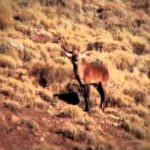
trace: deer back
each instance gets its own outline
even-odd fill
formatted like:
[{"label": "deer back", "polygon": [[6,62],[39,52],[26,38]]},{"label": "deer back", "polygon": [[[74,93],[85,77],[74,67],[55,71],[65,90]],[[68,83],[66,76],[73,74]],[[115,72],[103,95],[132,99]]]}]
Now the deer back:
[{"label": "deer back", "polygon": [[99,62],[100,61],[96,61],[94,62],[87,62],[83,63],[79,62],[78,66],[78,70],[82,83],[87,84],[93,84],[97,83],[96,84],[100,83],[100,82],[104,84],[108,81],[109,77],[108,69],[107,68],[101,61]]}]

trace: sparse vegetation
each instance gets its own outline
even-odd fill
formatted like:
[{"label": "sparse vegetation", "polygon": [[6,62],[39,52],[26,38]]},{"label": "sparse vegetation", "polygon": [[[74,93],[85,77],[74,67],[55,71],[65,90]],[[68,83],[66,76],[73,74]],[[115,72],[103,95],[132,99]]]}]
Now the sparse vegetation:
[{"label": "sparse vegetation", "polygon": [[122,120],[121,127],[125,129],[125,130],[129,132],[139,139],[142,139],[146,137],[146,134],[144,128],[143,120],[137,116],[135,115],[130,116],[124,117],[126,118]]},{"label": "sparse vegetation", "polygon": [[85,115],[81,108],[80,108],[77,106],[73,106],[69,105],[71,106],[67,106],[62,109],[64,110],[61,110],[58,114],[58,116],[62,117],[66,117],[79,118],[84,118],[84,114]]},{"label": "sparse vegetation", "polygon": [[32,150],[57,150],[59,148],[55,146],[44,145],[40,145],[42,146],[36,146],[38,147]]},{"label": "sparse vegetation", "polygon": [[38,123],[34,121],[27,119],[23,119],[19,121],[17,125],[20,126],[24,126],[28,128],[30,132],[34,133],[32,134],[37,134],[39,131],[40,130],[39,127]]},{"label": "sparse vegetation", "polygon": [[11,111],[14,112],[20,112],[21,111],[21,107],[19,103],[15,101],[6,101],[5,103],[4,101],[4,105],[3,103],[4,107],[5,107]]},{"label": "sparse vegetation", "polygon": [[16,68],[17,66],[17,64],[16,60],[13,60],[15,59],[10,56],[4,54],[0,54],[0,66],[3,67]]},{"label": "sparse vegetation", "polygon": [[53,85],[55,83],[62,83],[68,74],[67,71],[66,72],[63,68],[59,67],[55,67],[51,65],[47,64],[45,64],[38,62],[39,63],[35,63],[32,68],[31,73],[32,74],[37,78],[37,81],[39,85],[43,87],[47,87]]},{"label": "sparse vegetation", "polygon": [[[35,150],[54,150],[58,149],[75,150],[136,150],[149,150],[150,132],[150,33],[150,4],[148,0],[105,0],[101,1],[97,0],[30,0],[0,0],[0,149],[5,150],[15,150],[19,149],[24,150],[30,149]],[[100,60],[108,67],[110,78],[107,90],[108,94],[105,111],[99,109],[100,98],[96,90],[91,87],[90,96],[90,104],[92,106],[89,112],[83,112],[83,98],[82,91],[79,84],[75,79],[73,69],[71,63],[62,50],[62,45],[66,47],[68,51],[75,50],[80,53],[86,51],[85,61]],[[61,99],[62,93],[69,94],[69,102],[65,96]]]}]

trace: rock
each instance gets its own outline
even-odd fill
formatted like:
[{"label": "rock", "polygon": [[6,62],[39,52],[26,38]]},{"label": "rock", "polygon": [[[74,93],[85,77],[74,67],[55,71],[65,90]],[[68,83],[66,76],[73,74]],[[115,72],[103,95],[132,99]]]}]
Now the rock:
[{"label": "rock", "polygon": [[12,115],[11,118],[11,120],[13,123],[17,123],[20,119],[18,116],[14,115]]}]

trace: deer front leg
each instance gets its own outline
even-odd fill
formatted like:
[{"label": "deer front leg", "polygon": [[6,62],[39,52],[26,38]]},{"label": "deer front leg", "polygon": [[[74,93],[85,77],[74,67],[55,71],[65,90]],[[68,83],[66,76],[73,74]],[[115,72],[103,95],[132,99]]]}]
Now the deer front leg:
[{"label": "deer front leg", "polygon": [[89,85],[82,85],[83,96],[85,101],[85,111],[89,111],[89,95],[90,89]]}]

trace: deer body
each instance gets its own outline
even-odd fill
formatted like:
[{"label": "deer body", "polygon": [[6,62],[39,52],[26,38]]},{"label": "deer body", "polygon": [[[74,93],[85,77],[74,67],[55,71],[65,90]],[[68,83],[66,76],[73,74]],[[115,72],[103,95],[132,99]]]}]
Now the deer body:
[{"label": "deer body", "polygon": [[101,102],[100,106],[103,110],[104,106],[104,104],[106,99],[106,95],[107,83],[109,79],[109,73],[107,68],[103,63],[102,61],[98,61],[86,62],[81,59],[83,58],[82,56],[78,56],[78,54],[74,52],[70,52],[65,49],[64,49],[67,55],[70,59],[72,63],[73,67],[73,72],[74,70],[75,77],[80,85],[80,86],[82,89],[83,95],[85,102],[85,111],[89,111],[89,99],[90,85],[93,85],[97,90],[101,97]]},{"label": "deer body", "polygon": [[100,82],[105,82],[103,83],[107,82],[107,81],[109,77],[108,71],[105,66],[101,63],[97,62],[93,62],[91,63],[79,64],[78,66],[78,70],[82,83],[91,84],[96,84]]}]

